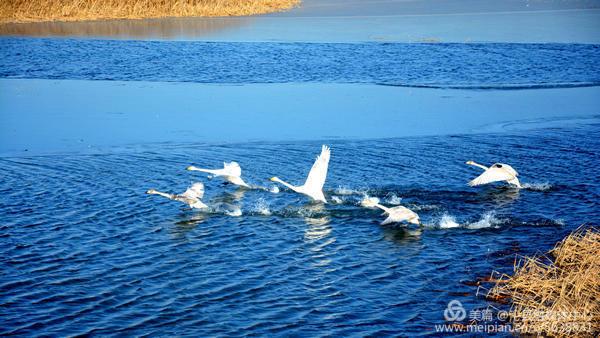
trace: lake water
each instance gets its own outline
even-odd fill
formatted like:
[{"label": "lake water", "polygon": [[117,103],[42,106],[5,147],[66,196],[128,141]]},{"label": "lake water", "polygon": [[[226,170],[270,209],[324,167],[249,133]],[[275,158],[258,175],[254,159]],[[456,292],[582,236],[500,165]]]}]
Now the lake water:
[{"label": "lake water", "polygon": [[[512,269],[515,256],[549,250],[563,236],[582,224],[600,221],[600,150],[597,87],[600,76],[598,45],[553,44],[282,44],[103,41],[0,38],[0,75],[5,94],[0,102],[1,132],[12,137],[3,137],[0,188],[0,334],[5,335],[158,335],[219,336],[264,335],[332,336],[397,335],[410,336],[435,334],[434,325],[444,323],[443,312],[450,300],[459,299],[468,311],[490,306],[468,282]],[[301,184],[322,144],[331,145],[332,155],[325,191],[331,203],[317,206],[286,189],[271,194],[268,178],[274,175]],[[425,225],[422,231],[378,225],[385,216],[357,205],[364,194],[380,197],[384,205],[404,205],[419,213]],[[346,110],[358,117],[352,102],[373,119],[394,115],[382,139],[375,128],[362,128],[349,121],[353,133],[329,138],[322,127],[302,140],[300,131],[324,114],[323,124],[341,128]],[[509,163],[518,171],[525,188],[519,191],[500,185],[472,188],[465,184],[481,172],[463,162]],[[184,170],[189,164],[214,168],[231,159],[241,163],[246,180],[267,189],[244,191]],[[204,181],[210,212],[194,212],[174,202],[143,194],[149,188],[180,193],[194,181]],[[154,108],[165,116],[175,116],[198,134],[169,133],[155,139],[145,125],[170,127],[168,121],[152,122],[135,107],[170,97],[169,106]],[[314,86],[309,96],[284,95],[269,112],[295,107],[295,116],[281,119],[298,122],[285,125],[257,117],[268,94],[277,93],[283,81],[294,90]],[[218,101],[207,103],[204,113],[228,111],[249,131],[240,139],[221,121],[202,116],[202,100],[192,105],[184,98],[212,96],[209,87],[178,82],[219,84]],[[407,113],[431,121],[444,117],[457,126],[477,114],[478,130],[447,129],[410,119],[418,135],[403,133]],[[92,135],[101,148],[65,148],[61,138],[75,138],[73,130]],[[242,109],[231,109],[226,101],[262,91],[268,93],[255,100],[242,98]],[[352,85],[342,97],[346,107],[329,102],[327,94]],[[123,118],[103,124],[114,100]],[[505,100],[515,105],[504,111],[490,105]],[[419,99],[393,100],[413,89]],[[115,93],[122,87],[127,95],[116,100],[101,89]],[[131,85],[147,90],[155,99],[142,97]],[[274,138],[263,135],[269,128],[278,130]],[[409,105],[410,110],[397,111],[395,106]],[[202,129],[221,130],[221,137]],[[166,93],[162,82],[174,82]],[[69,126],[67,132],[50,120]],[[227,215],[238,208],[242,216]],[[436,106],[425,103],[435,96]],[[24,146],[42,151],[25,152]],[[125,138],[138,132],[141,138]],[[534,121],[522,120],[537,114]]]},{"label": "lake water", "polygon": [[0,40],[0,76],[4,78],[23,78],[186,82],[209,83],[361,83],[416,87],[451,88],[480,88],[495,89],[561,87],[600,85],[600,44],[518,44],[514,43],[428,44],[384,43],[264,43],[149,41],[133,41],[5,38]]}]

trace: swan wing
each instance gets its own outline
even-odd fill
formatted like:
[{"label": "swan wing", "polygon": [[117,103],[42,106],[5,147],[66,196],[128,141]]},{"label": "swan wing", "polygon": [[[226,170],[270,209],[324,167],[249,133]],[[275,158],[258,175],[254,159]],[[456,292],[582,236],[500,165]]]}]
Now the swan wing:
[{"label": "swan wing", "polygon": [[330,148],[323,144],[321,154],[317,158],[312,167],[309,173],[306,181],[304,185],[305,188],[310,191],[321,191],[324,185],[326,179],[330,157]]},{"label": "swan wing", "polygon": [[511,179],[515,178],[515,175],[508,171],[503,168],[491,167],[482,174],[468,183],[470,186],[474,186],[486,184],[494,182],[511,180]]},{"label": "swan wing", "polygon": [[224,162],[224,168],[220,174],[220,175],[227,176],[235,176],[237,177],[241,176],[241,169],[240,165],[236,162],[232,161],[233,162]]},{"label": "swan wing", "polygon": [[202,199],[202,198],[204,194],[204,184],[199,182],[195,183],[190,187],[183,193],[180,195],[183,197],[191,199]]}]

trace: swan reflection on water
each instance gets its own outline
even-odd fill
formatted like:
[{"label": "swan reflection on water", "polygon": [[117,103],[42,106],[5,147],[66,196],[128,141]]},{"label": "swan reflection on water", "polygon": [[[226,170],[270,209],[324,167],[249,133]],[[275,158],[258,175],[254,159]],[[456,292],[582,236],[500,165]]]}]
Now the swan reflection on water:
[{"label": "swan reflection on water", "polygon": [[305,238],[307,238],[307,234],[310,233],[309,238],[312,238],[312,235],[316,235],[320,238],[327,236],[331,232],[331,228],[327,225],[330,223],[330,218],[327,213],[325,206],[321,203],[315,203],[311,202],[307,203],[301,207],[298,212],[304,219],[305,223],[309,226],[305,234]]}]

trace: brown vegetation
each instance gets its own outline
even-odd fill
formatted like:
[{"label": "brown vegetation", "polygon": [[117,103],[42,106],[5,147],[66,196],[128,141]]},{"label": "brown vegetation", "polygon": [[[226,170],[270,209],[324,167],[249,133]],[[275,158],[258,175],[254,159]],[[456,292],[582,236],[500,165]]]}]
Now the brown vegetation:
[{"label": "brown vegetation", "polygon": [[28,22],[51,21],[70,21],[112,19],[132,19],[170,17],[212,16],[239,16],[268,13],[286,10],[298,5],[301,0],[1,0],[0,5],[0,22]]},{"label": "brown vegetation", "polygon": [[524,334],[546,335],[558,337],[596,337],[600,332],[600,232],[594,228],[585,229],[581,228],[567,237],[545,256],[523,258],[515,267],[513,276],[504,276],[498,281],[488,295],[489,299],[509,299],[512,304],[510,317],[517,332]]}]

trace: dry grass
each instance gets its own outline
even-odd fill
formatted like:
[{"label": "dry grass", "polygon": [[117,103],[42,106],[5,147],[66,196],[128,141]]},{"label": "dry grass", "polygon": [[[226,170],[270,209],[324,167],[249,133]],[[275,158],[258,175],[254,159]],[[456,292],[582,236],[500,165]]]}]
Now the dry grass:
[{"label": "dry grass", "polygon": [[132,19],[170,17],[212,16],[241,16],[281,11],[289,9],[299,4],[300,0],[0,0],[0,22],[76,21],[85,20],[114,19]]},{"label": "dry grass", "polygon": [[504,276],[497,282],[488,295],[490,299],[508,299],[512,302],[511,319],[516,330],[522,334],[548,335],[558,337],[596,337],[600,332],[600,232],[595,228],[580,228],[560,242],[547,256],[527,257],[515,264],[514,276]]}]

